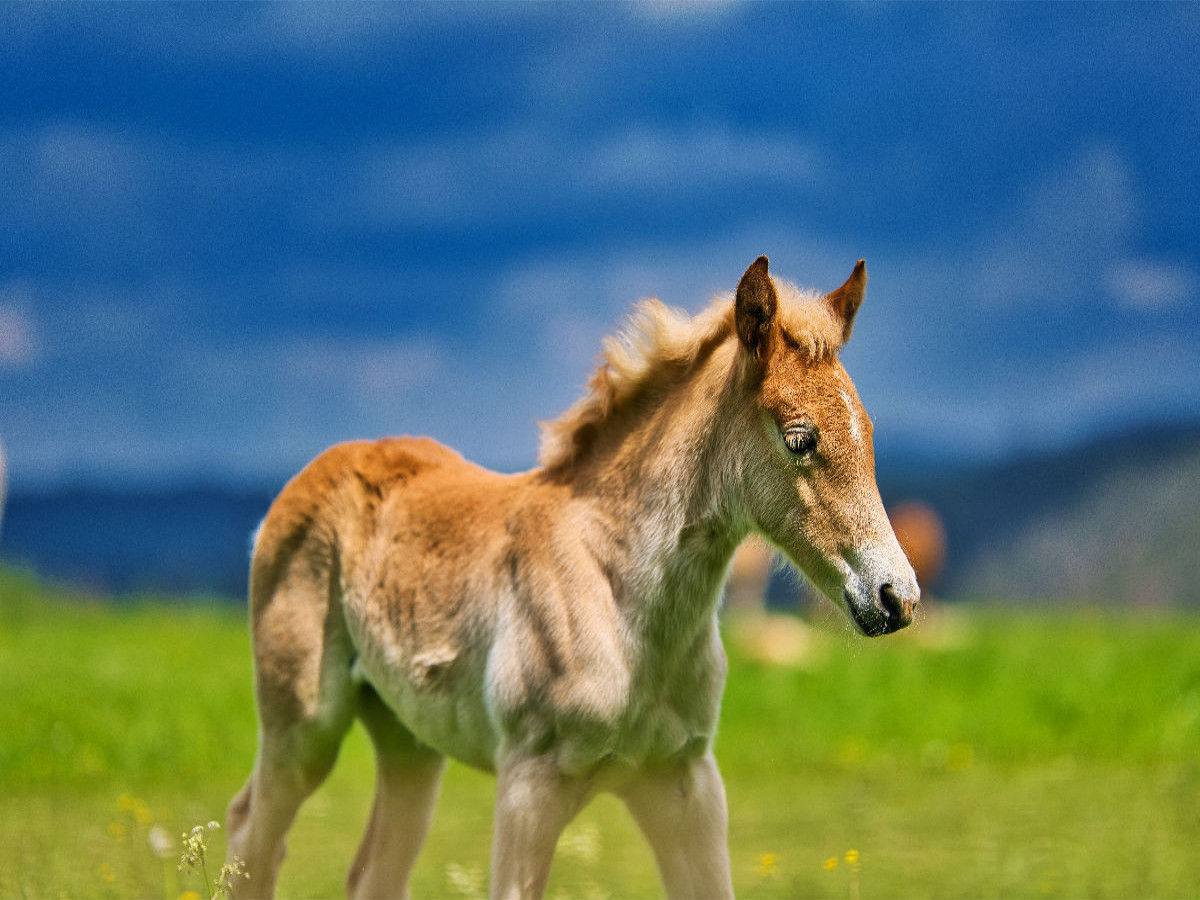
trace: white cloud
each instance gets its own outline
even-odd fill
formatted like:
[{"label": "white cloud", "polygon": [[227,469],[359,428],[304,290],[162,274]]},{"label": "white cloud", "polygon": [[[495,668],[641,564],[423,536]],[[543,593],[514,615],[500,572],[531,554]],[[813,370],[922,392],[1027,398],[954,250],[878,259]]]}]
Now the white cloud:
[{"label": "white cloud", "polygon": [[641,21],[654,26],[675,28],[712,27],[726,20],[745,5],[737,0],[642,0],[644,1],[621,7],[636,21]]},{"label": "white cloud", "polygon": [[773,183],[802,183],[816,188],[823,179],[822,161],[815,147],[791,133],[743,132],[723,126],[709,126],[701,128],[667,129],[657,127],[635,127],[602,139],[584,154],[585,173],[589,170],[602,190],[622,191],[632,189],[657,193],[665,186],[681,192],[721,186],[729,182],[743,183],[755,179],[768,179]]},{"label": "white cloud", "polygon": [[1122,340],[1090,348],[1055,362],[1049,370],[1042,406],[1049,418],[1069,429],[1081,420],[1109,418],[1116,421],[1144,419],[1146,411],[1175,408],[1196,408],[1200,396],[1200,346],[1176,334],[1132,334]]},{"label": "white cloud", "polygon": [[1200,410],[1200,348],[1180,335],[1136,335],[1117,342],[1015,363],[1002,379],[980,378],[966,371],[956,381],[939,372],[919,383],[891,388],[887,402],[879,405],[877,425],[881,419],[893,433],[932,450],[942,443],[983,457],[998,458],[1029,450],[1042,450],[1070,443],[1089,430],[1110,431],[1175,414],[1194,415]]},{"label": "white cloud", "polygon": [[414,337],[384,342],[371,342],[366,345],[351,349],[354,355],[350,362],[351,383],[360,404],[369,407],[413,391],[425,391],[431,388],[445,369],[448,352],[441,342],[425,336]]},{"label": "white cloud", "polygon": [[11,286],[0,291],[0,370],[8,369],[15,370],[25,368],[35,363],[41,355],[41,344],[37,326],[22,289],[18,286]]},{"label": "white cloud", "polygon": [[1013,208],[1001,216],[996,226],[973,239],[975,245],[960,254],[970,265],[960,284],[974,302],[1003,311],[1050,302],[1059,306],[1089,301],[1098,294],[1107,265],[1124,251],[1141,222],[1140,200],[1133,186],[1128,166],[1117,150],[1104,145],[1087,148],[1055,170],[1036,174]]},{"label": "white cloud", "polygon": [[739,132],[721,124],[695,128],[635,127],[594,136],[582,136],[534,124],[477,135],[379,146],[365,153],[356,165],[358,189],[344,215],[356,217],[365,214],[378,223],[465,227],[486,221],[490,226],[569,211],[587,212],[588,207],[618,199],[627,202],[683,206],[714,190],[731,189],[759,180],[813,191],[825,179],[824,162],[813,145],[788,132]]},{"label": "white cloud", "polygon": [[762,252],[771,255],[773,273],[804,286],[836,287],[849,273],[857,257],[853,248],[844,248],[776,223],[732,231],[718,232],[706,240],[661,240],[653,243],[518,260],[500,274],[492,288],[488,303],[505,315],[550,324],[563,316],[595,326],[597,336],[588,359],[600,351],[599,336],[617,330],[637,299],[652,297],[696,313],[716,295],[732,293],[744,269]]},{"label": "white cloud", "polygon": [[404,27],[418,18],[406,4],[359,5],[326,4],[319,3],[273,6],[252,7],[248,19],[222,34],[222,42],[233,48],[265,54],[286,53],[311,57],[354,56],[368,50],[375,50]]},{"label": "white cloud", "polygon": [[[263,223],[269,215],[277,230],[328,230],[330,204],[345,183],[348,155],[300,145],[281,147],[268,144],[239,145],[174,136],[168,132],[56,119],[0,131],[0,217],[18,237],[17,250],[48,245],[59,258],[70,261],[82,271],[155,270],[158,279],[164,270],[205,264],[205,256],[234,241],[239,234],[263,244]],[[12,261],[19,272],[25,261],[17,254]]]},{"label": "white cloud", "polygon": [[69,189],[86,188],[93,192],[113,196],[125,195],[145,179],[147,171],[145,150],[120,132],[69,121],[48,123],[35,134],[32,146],[36,173],[40,178]]},{"label": "white cloud", "polygon": [[1193,269],[1185,263],[1171,262],[1141,258],[1127,258],[1114,261],[1105,272],[1105,284],[1111,296],[1121,307],[1138,312],[1151,312],[1173,308],[1194,299],[1197,291],[1197,278]]},{"label": "white cloud", "polygon": [[179,348],[175,390],[196,395],[200,402],[218,406],[237,397],[265,407],[276,407],[286,418],[308,404],[349,422],[360,416],[375,420],[379,411],[391,404],[402,404],[407,396],[428,390],[445,368],[448,351],[441,343],[423,334],[392,339],[311,337],[275,339],[267,342],[189,345]]},{"label": "white cloud", "polygon": [[[213,16],[205,20],[206,29],[198,33],[192,28],[178,31],[182,51],[226,61],[231,53],[249,58],[305,60],[354,68],[374,65],[381,59],[421,50],[441,34],[464,40],[475,30],[518,27],[523,22],[548,17],[541,4],[492,2],[488,3],[375,3],[357,4],[333,3],[248,5],[219,18]],[[163,52],[161,44],[145,40],[138,43],[147,56]]]},{"label": "white cloud", "polygon": [[162,185],[164,163],[170,156],[161,142],[105,126],[66,120],[58,120],[0,131],[0,213],[18,233],[51,236],[55,241],[71,245],[81,238],[96,246],[132,245],[145,249],[158,247],[150,208]]}]

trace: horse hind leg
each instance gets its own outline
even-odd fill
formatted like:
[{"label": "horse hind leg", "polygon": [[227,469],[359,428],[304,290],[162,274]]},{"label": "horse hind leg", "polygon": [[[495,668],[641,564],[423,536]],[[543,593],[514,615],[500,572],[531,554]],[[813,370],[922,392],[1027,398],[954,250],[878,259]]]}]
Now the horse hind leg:
[{"label": "horse hind leg", "polygon": [[284,580],[264,604],[255,604],[254,640],[259,728],[259,745],[251,777],[227,809],[228,857],[243,860],[249,880],[238,884],[237,897],[272,897],[285,849],[285,836],[301,804],[322,783],[334,765],[341,742],[354,719],[356,688],[351,673],[353,653],[338,601],[330,590],[335,581],[309,577]]},{"label": "horse hind leg", "polygon": [[347,894],[353,898],[392,897],[407,898],[410,876],[430,824],[444,762],[443,757],[419,743],[369,685],[364,685],[359,700],[358,713],[374,745],[377,765],[376,793],[367,828],[347,878]]},{"label": "horse hind leg", "polygon": [[280,866],[285,856],[285,837],[301,805],[325,779],[336,757],[336,746],[325,745],[312,752],[289,750],[281,753],[278,746],[265,743],[260,749],[252,775],[230,804],[227,815],[229,833],[228,858],[242,860],[248,881],[238,885],[236,892],[239,899],[253,897],[273,897]]}]

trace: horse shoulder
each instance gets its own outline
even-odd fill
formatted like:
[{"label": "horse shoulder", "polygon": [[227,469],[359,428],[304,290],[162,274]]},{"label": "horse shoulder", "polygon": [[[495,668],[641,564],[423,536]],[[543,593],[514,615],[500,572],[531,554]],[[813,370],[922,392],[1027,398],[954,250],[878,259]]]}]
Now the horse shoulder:
[{"label": "horse shoulder", "polygon": [[586,507],[571,500],[568,493],[534,487],[523,491],[509,508],[498,569],[501,574],[497,607],[496,632],[490,653],[487,672],[489,700],[506,738],[534,744],[550,735],[588,734],[588,742],[603,741],[603,736],[617,728],[628,706],[630,676],[626,625],[604,570],[594,557],[587,538],[590,524]]},{"label": "horse shoulder", "polygon": [[354,460],[353,514],[342,523],[339,533],[348,603],[403,644],[408,659],[428,659],[431,667],[444,669],[455,651],[447,643],[456,641],[465,621],[478,618],[494,589],[494,572],[490,576],[482,561],[494,556],[495,535],[501,530],[503,500],[509,491],[509,479],[468,462],[455,452],[429,439],[401,438],[378,442]]}]

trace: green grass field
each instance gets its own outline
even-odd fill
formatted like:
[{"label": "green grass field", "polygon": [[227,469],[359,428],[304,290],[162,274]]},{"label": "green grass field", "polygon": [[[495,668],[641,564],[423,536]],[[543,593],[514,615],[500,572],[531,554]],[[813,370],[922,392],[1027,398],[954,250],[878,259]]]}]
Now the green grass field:
[{"label": "green grass field", "polygon": [[[802,669],[771,668],[733,652],[717,750],[729,793],[735,885],[741,897],[1196,897],[1200,886],[1194,855],[1200,844],[1200,618],[1131,613],[1004,611],[994,606],[932,615],[924,625],[882,641],[853,640],[837,625],[821,631]],[[0,897],[176,897],[204,886],[154,854],[147,837],[156,825],[175,838],[194,825],[218,819],[251,766],[255,734],[248,643],[242,614],[227,606],[163,602],[110,606],[56,594],[20,576],[0,572]],[[356,729],[327,785],[305,807],[291,835],[280,892],[287,897],[336,897],[365,822],[374,779],[368,743]],[[551,880],[549,897],[661,897],[649,853],[619,803],[600,797],[564,835]],[[492,800],[491,777],[451,765],[433,828],[414,880],[415,896],[454,898],[485,895]],[[221,864],[221,832],[209,845],[214,870]]]}]

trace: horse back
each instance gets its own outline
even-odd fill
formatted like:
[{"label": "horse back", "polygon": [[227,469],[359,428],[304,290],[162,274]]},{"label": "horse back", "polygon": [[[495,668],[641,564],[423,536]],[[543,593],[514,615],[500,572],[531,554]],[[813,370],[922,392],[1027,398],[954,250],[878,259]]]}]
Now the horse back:
[{"label": "horse back", "polygon": [[454,451],[429,438],[402,437],[340,443],[321,453],[290,481],[278,495],[254,538],[250,596],[252,614],[257,612],[269,599],[288,569],[298,564],[313,572],[326,570],[339,554],[339,543],[365,537],[363,533],[390,494],[397,488],[424,475],[450,467],[476,468]]}]

